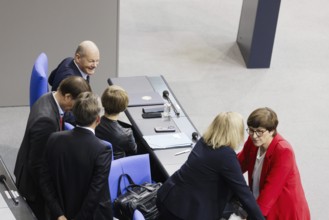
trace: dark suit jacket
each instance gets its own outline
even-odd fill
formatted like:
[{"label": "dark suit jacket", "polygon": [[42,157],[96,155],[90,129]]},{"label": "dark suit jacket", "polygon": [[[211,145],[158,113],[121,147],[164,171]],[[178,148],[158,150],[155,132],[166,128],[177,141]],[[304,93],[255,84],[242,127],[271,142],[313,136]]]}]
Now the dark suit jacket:
[{"label": "dark suit jacket", "polygon": [[36,103],[32,107],[29,116],[24,137],[17,156],[14,172],[16,179],[16,184],[20,194],[29,200],[34,201],[38,195],[41,195],[40,189],[38,183],[42,165],[42,160],[44,156],[46,143],[51,133],[60,130],[60,120],[59,111],[53,96],[51,93],[48,93],[38,99]]},{"label": "dark suit jacket", "polygon": [[47,169],[41,178],[41,186],[46,198],[45,198],[54,217],[64,214],[68,219],[83,220],[89,220],[93,219],[97,220],[108,219],[112,219],[112,207],[110,197],[108,182],[109,171],[111,166],[112,154],[111,149],[109,148],[89,130],[77,126],[74,130],[53,133],[48,140],[46,156],[47,160],[45,166]]},{"label": "dark suit jacket", "polygon": [[66,78],[70,76],[82,76],[79,70],[76,65],[75,66],[74,59],[71,57],[67,57],[69,58],[65,58],[57,67],[57,68],[52,71],[49,77],[48,82],[52,87],[52,91],[56,91],[61,81]]},{"label": "dark suit jacket", "polygon": [[240,165],[237,159],[236,153],[229,147],[223,146],[215,150],[205,144],[202,137],[194,147],[187,160],[180,169],[173,174],[163,185],[158,191],[158,204],[163,204],[159,206],[160,213],[162,205],[173,214],[181,219],[188,220],[217,220],[221,217],[226,204],[229,200],[232,192],[238,198],[252,219],[264,219],[260,210],[249,188],[246,183],[241,171]]},{"label": "dark suit jacket", "polygon": [[111,143],[112,145],[114,155],[114,159],[116,159],[124,157],[127,155],[132,155],[137,153],[137,145],[131,128],[122,127],[119,121],[113,121],[109,119],[104,116],[102,116],[100,124],[97,126],[95,132],[96,132],[96,136],[103,140],[105,140]]}]

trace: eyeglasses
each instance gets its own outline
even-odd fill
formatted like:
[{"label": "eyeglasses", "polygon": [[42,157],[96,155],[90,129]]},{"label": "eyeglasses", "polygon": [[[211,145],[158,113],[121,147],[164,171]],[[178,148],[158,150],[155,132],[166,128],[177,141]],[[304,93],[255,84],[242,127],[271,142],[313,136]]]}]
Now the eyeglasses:
[{"label": "eyeglasses", "polygon": [[257,137],[261,137],[267,130],[255,130],[248,128],[247,127],[246,132],[251,136],[255,133]]}]

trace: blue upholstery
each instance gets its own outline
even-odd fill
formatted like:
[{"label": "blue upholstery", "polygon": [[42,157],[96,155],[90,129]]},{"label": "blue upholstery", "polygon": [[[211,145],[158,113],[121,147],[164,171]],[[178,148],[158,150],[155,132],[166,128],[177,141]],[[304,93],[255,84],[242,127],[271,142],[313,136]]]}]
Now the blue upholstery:
[{"label": "blue upholstery", "polygon": [[110,142],[103,140],[102,140],[108,147],[109,148],[112,150],[112,163],[114,159],[112,144]]},{"label": "blue upholstery", "polygon": [[36,100],[44,94],[48,92],[48,81],[47,83],[48,78],[47,74],[48,72],[48,59],[45,53],[41,53],[36,60],[33,67],[31,75],[30,84],[30,107],[33,105]]},{"label": "blue upholstery", "polygon": [[[138,155],[130,156],[118,159],[112,161],[109,178],[109,185],[112,203],[117,197],[118,183],[119,178],[121,174],[126,173],[130,175],[133,180],[136,184],[141,184],[147,182],[152,182],[150,164],[149,154]],[[133,220],[143,220],[144,218],[142,214],[138,211],[137,213],[135,210]],[[122,190],[129,184],[128,181],[122,181],[120,188]]]},{"label": "blue upholstery", "polygon": [[136,209],[134,212],[133,219],[134,220],[145,220],[145,219],[141,212]]},{"label": "blue upholstery", "polygon": [[[136,184],[141,184],[147,182],[151,183],[152,182],[151,178],[151,174],[149,156],[148,154],[144,154],[142,155],[129,156],[127,157],[121,158],[121,164],[123,172],[129,174],[129,175]],[[129,185],[128,181],[125,177],[125,183],[124,181],[125,186]]]},{"label": "blue upholstery", "polygon": [[64,122],[64,130],[71,130],[75,127],[73,125],[67,122]]},{"label": "blue upholstery", "polygon": [[116,199],[118,195],[117,196],[118,184],[118,180],[120,176],[123,172],[120,161],[120,159],[116,159],[118,160],[113,160],[111,164],[110,172],[109,177],[109,186],[111,198],[112,203],[115,199]]}]

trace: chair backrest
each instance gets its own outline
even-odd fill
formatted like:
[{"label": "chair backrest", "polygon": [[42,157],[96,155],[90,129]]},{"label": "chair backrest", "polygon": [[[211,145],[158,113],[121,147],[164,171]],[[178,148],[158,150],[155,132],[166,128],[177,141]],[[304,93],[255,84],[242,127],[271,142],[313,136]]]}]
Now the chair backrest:
[{"label": "chair backrest", "polygon": [[[144,155],[139,155],[124,157],[121,161],[123,172],[129,174],[129,175],[136,184],[141,184],[147,182],[152,183],[150,165],[149,154],[142,154]],[[125,177],[125,186],[128,186],[129,184],[128,180]]]},{"label": "chair backrest", "polygon": [[48,81],[47,83],[48,77],[47,75],[48,71],[48,59],[45,53],[41,53],[36,60],[33,67],[31,75],[30,84],[30,107],[32,107],[32,106],[36,100],[44,94],[48,92]]},{"label": "chair backrest", "polygon": [[109,148],[111,149],[112,153],[112,163],[114,159],[114,157],[112,145],[110,142],[103,140],[102,140],[108,147]]},{"label": "chair backrest", "polygon": [[136,209],[134,212],[133,216],[133,220],[145,220],[145,219],[142,213]]},{"label": "chair backrest", "polygon": [[70,124],[72,123],[64,122],[64,130],[72,130],[74,127],[74,125]]},{"label": "chair backrest", "polygon": [[[150,164],[149,154],[138,155],[130,156],[118,159],[112,161],[109,178],[109,184],[112,202],[117,198],[118,182],[119,178],[121,174],[126,173],[130,175],[133,181],[137,184],[141,184],[147,182],[152,182]],[[119,189],[124,190],[125,187],[129,185],[128,181],[125,178],[121,185]]]}]

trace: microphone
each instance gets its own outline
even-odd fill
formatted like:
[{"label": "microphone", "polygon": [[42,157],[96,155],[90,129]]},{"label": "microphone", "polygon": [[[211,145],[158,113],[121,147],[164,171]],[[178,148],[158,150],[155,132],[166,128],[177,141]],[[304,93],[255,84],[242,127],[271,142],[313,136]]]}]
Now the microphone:
[{"label": "microphone", "polygon": [[180,113],[176,108],[174,104],[172,102],[169,97],[169,92],[166,90],[163,91],[163,96],[170,104],[173,108],[174,111],[177,116],[181,115],[180,114]]},{"label": "microphone", "polygon": [[12,192],[9,188],[6,182],[6,177],[4,175],[0,175],[0,182],[2,182],[5,186],[5,187],[7,190],[9,194],[13,201],[14,201],[15,205],[18,205],[19,203],[18,199],[16,198],[15,197]]},{"label": "microphone", "polygon": [[200,135],[196,132],[193,132],[192,135],[192,140],[197,141],[199,136]]}]

